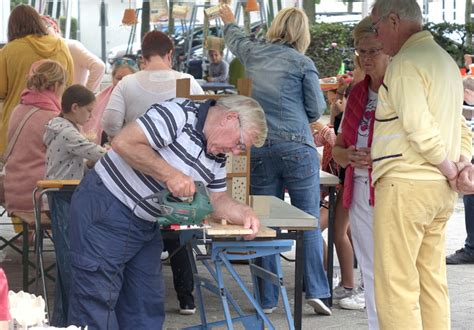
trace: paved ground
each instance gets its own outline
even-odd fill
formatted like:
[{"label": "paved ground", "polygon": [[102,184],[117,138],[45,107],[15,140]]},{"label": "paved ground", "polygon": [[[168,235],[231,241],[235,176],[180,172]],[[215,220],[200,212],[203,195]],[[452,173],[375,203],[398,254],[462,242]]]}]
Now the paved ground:
[{"label": "paved ground", "polygon": [[[463,265],[459,266],[448,266],[448,278],[451,302],[452,322],[452,329],[474,329],[474,265]],[[367,329],[367,319],[364,311],[346,311],[335,306],[331,317],[315,315],[309,307],[305,306],[303,317],[303,329]],[[165,329],[174,329],[197,324],[199,323],[199,316],[182,316],[177,313],[178,305],[171,284],[171,267],[164,265],[165,280],[167,284],[166,317]],[[463,208],[461,200],[457,206],[456,211],[449,223],[447,229],[447,253],[451,253],[462,246],[465,236]],[[2,264],[7,274],[10,284],[10,288],[16,291],[21,290],[21,259],[14,251],[7,249],[5,259]],[[205,296],[206,306],[209,322],[223,318],[219,300],[206,292]],[[292,280],[294,275],[293,268],[294,264],[283,261],[283,267],[290,299],[292,305],[293,290],[294,284]],[[237,287],[229,277],[228,283],[231,291],[246,311],[251,312],[250,306],[242,293],[238,291]],[[277,329],[286,329],[287,326],[281,306],[270,317]],[[248,268],[243,265],[237,265],[238,272],[242,275],[245,281],[249,284]],[[0,226],[0,236],[11,236],[10,226]],[[50,283],[49,293],[53,291]],[[9,219],[2,218],[3,222]],[[51,260],[51,254],[47,259]]]}]

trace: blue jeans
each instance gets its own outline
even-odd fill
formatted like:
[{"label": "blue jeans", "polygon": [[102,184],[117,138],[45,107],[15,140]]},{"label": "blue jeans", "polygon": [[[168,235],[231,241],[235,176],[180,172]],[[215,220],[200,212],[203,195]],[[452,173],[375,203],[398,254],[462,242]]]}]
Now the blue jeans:
[{"label": "blue jeans", "polygon": [[474,195],[464,195],[463,199],[465,211],[465,223],[467,235],[464,248],[467,253],[474,255]]},{"label": "blue jeans", "polygon": [[[319,219],[320,188],[319,183],[319,159],[315,149],[307,145],[294,142],[267,140],[262,148],[252,148],[251,159],[251,194],[258,195],[271,195],[283,199],[286,188],[290,196],[292,205]],[[330,296],[328,283],[323,264],[323,241],[320,229],[304,231],[304,278],[306,298],[326,298]],[[260,285],[261,304],[263,308],[269,308],[277,305],[279,293],[276,286],[266,281]],[[277,270],[271,258],[262,258],[262,267],[273,271]]]},{"label": "blue jeans", "polygon": [[164,320],[164,298],[165,294],[160,257],[163,246],[160,230],[156,222],[147,221],[134,216],[132,211],[109,192],[95,171],[91,169],[77,188],[72,198],[70,213],[71,270],[72,274],[68,320],[69,324],[80,326],[87,325],[89,329],[134,329],[162,329]]},{"label": "blue jeans", "polygon": [[51,324],[56,327],[67,327],[67,321],[71,272],[70,257],[69,230],[69,212],[72,192],[50,192],[48,195],[48,203],[50,208],[52,233],[53,237],[56,257],[56,271],[55,292],[54,307]]}]

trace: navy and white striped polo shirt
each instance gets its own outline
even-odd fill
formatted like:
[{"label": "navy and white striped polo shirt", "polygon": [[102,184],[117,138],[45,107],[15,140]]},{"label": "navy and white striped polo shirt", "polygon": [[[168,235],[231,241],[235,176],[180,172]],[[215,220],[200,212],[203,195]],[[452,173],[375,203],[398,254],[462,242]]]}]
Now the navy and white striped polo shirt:
[{"label": "navy and white striped polo shirt", "polygon": [[[211,192],[219,192],[226,191],[226,172],[225,167],[226,155],[214,155],[206,153],[206,142],[202,131],[209,108],[216,101],[207,101],[203,103],[195,103],[189,100],[176,98],[168,101],[153,105],[143,116],[139,117],[136,121],[144,132],[151,146],[164,160],[196,181],[203,181]],[[150,199],[137,204],[143,198],[163,189],[165,185],[129,166],[115,151],[111,150],[95,166],[96,171],[106,186],[112,194],[131,209],[139,217],[153,222],[160,213],[156,203]]]}]

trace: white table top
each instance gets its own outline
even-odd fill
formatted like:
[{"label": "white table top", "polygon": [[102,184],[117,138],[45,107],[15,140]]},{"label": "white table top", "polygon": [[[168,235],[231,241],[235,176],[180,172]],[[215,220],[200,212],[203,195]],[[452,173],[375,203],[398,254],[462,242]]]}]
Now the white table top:
[{"label": "white table top", "polygon": [[276,227],[289,230],[308,230],[317,228],[316,223],[316,218],[276,197],[272,196],[251,196],[251,205],[259,218],[262,225],[269,227]]},{"label": "white table top", "polygon": [[320,172],[320,184],[324,186],[334,186],[340,183],[340,181],[338,177],[334,175],[327,172],[321,171]]}]

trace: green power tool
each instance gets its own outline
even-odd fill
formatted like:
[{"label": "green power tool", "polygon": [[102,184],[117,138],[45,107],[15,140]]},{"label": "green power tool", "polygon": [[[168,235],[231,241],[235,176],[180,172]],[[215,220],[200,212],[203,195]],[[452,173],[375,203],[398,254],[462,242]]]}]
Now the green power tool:
[{"label": "green power tool", "polygon": [[153,199],[159,204],[162,215],[157,218],[159,224],[163,226],[180,225],[201,225],[206,216],[213,212],[213,209],[204,184],[201,182],[195,182],[196,191],[191,201],[182,201],[174,196],[166,189],[159,192],[154,195]]}]

